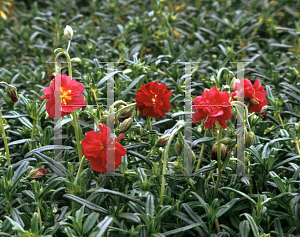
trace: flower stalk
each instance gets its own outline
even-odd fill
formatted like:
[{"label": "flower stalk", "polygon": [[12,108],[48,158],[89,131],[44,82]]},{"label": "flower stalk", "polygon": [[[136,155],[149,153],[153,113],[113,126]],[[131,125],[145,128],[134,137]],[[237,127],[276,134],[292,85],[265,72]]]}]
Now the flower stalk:
[{"label": "flower stalk", "polygon": [[[201,161],[201,157],[203,157],[204,150],[205,144],[203,141],[200,153],[200,158],[197,163],[196,170],[197,171],[200,167]],[[206,131],[205,129],[204,137],[206,137]]]},{"label": "flower stalk", "polygon": [[4,143],[6,156],[7,160],[8,168],[11,164],[10,158],[8,145],[5,132],[4,127],[2,116],[1,109],[0,112],[0,119],[1,131]]},{"label": "flower stalk", "polygon": [[221,126],[218,125],[218,129],[217,134],[218,132],[217,141],[218,139],[217,154],[218,170],[218,174],[217,181],[215,187],[214,195],[214,199],[217,198],[218,189],[221,177],[221,171],[222,173],[221,166],[221,142],[220,142],[222,138],[222,130]]},{"label": "flower stalk", "polygon": [[163,158],[162,156],[163,162],[162,179],[161,189],[160,196],[160,205],[163,205],[163,197],[165,190],[165,178],[166,170],[168,159],[168,154],[170,147],[172,141],[176,134],[185,124],[183,121],[179,121],[177,124],[177,128],[173,130],[169,139],[167,143],[167,145],[165,149],[164,148]]}]

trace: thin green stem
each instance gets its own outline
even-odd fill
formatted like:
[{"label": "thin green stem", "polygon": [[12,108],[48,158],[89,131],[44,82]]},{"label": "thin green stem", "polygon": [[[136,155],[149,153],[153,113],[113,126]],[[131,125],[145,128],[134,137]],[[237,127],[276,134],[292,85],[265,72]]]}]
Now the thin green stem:
[{"label": "thin green stem", "polygon": [[277,113],[279,120],[282,126],[284,124],[280,115],[280,111],[277,112]]},{"label": "thin green stem", "polygon": [[66,57],[68,62],[68,67],[69,75],[71,78],[72,80],[72,68],[69,54],[65,51],[62,49],[57,49],[63,52],[58,53],[55,58],[55,62],[57,62],[59,55],[60,57],[63,53]]},{"label": "thin green stem", "polygon": [[11,164],[10,158],[8,145],[5,132],[4,125],[3,123],[1,109],[0,112],[0,117],[1,131],[5,147],[6,156],[7,160],[8,168]]},{"label": "thin green stem", "polygon": [[220,141],[222,138],[222,130],[221,126],[218,125],[218,138],[217,136],[218,142],[217,151],[218,167],[218,175],[216,184],[214,194],[214,199],[217,198],[218,189],[221,177],[221,145]]},{"label": "thin green stem", "polygon": [[[200,167],[201,161],[201,157],[203,157],[205,143],[203,141],[200,153],[200,160],[199,158],[196,168],[196,172]],[[206,131],[205,129],[204,137],[206,137]]]},{"label": "thin green stem", "polygon": [[68,53],[70,46],[72,38],[73,37],[71,37],[68,42],[68,46],[66,52]]},{"label": "thin green stem", "polygon": [[[222,138],[222,128],[218,123],[218,137],[217,135],[218,143],[217,150],[218,168],[218,175],[216,184],[214,194],[214,199],[218,198],[217,197],[218,189],[221,178],[221,172],[222,174],[221,165],[221,144],[220,142]],[[216,226],[218,230],[218,232],[222,232],[221,231],[219,224],[218,218],[216,218],[215,221]]]},{"label": "thin green stem", "polygon": [[33,121],[33,124],[31,136],[30,148],[29,151],[33,150],[32,149],[33,141],[34,139],[35,129],[37,121],[35,118]]},{"label": "thin green stem", "polygon": [[168,159],[168,154],[170,147],[172,141],[177,132],[185,125],[183,121],[179,121],[177,124],[177,128],[173,130],[169,139],[166,147],[163,154],[163,165],[162,176],[162,180],[160,196],[160,205],[163,205],[163,197],[165,189],[165,178],[166,170]]},{"label": "thin green stem", "polygon": [[148,130],[151,131],[152,131],[151,120],[150,116],[147,116],[147,122]]},{"label": "thin green stem", "polygon": [[296,144],[296,148],[299,156],[300,156],[300,150],[299,145],[299,141],[294,144]]},{"label": "thin green stem", "polygon": [[73,111],[72,114],[73,118],[73,122],[75,133],[77,145],[77,150],[78,152],[80,165],[79,168],[76,178],[78,178],[80,174],[82,171],[84,159],[83,160],[82,154],[81,143],[80,141],[78,128],[77,123],[77,116],[75,111]]},{"label": "thin green stem", "polygon": [[37,206],[37,211],[39,216],[39,220],[40,228],[42,227],[42,221],[41,214],[39,206]]}]

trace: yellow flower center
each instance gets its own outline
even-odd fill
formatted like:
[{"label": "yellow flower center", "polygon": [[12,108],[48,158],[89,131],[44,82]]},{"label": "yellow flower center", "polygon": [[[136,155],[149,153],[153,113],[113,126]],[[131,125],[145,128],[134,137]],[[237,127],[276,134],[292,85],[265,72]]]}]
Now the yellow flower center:
[{"label": "yellow flower center", "polygon": [[155,95],[155,96],[156,97],[151,99],[151,100],[154,105],[156,101],[156,99],[154,99],[158,96],[150,90],[151,93]]},{"label": "yellow flower center", "polygon": [[73,91],[69,90],[64,90],[61,86],[61,94],[62,92],[61,99],[61,103],[65,105],[67,104],[66,100],[71,100],[72,98],[72,97],[68,95]]}]

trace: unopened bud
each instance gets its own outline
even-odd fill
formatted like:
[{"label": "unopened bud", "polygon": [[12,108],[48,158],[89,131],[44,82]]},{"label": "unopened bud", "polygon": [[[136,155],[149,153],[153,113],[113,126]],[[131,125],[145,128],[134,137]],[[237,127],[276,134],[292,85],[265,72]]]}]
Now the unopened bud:
[{"label": "unopened bud", "polygon": [[235,87],[236,77],[234,77],[231,82],[230,85],[230,90],[231,94],[233,92],[235,92]]},{"label": "unopened bud", "polygon": [[164,146],[168,141],[171,135],[172,134],[168,134],[164,135],[158,138],[157,142],[156,143],[157,146]]},{"label": "unopened bud", "polygon": [[268,105],[264,105],[266,106],[263,106],[261,111],[255,114],[263,118],[264,120],[266,118]]},{"label": "unopened bud", "polygon": [[[226,147],[222,142],[221,144],[221,160],[224,160],[226,157],[228,153],[228,149]],[[211,157],[212,160],[217,160],[217,147],[218,147],[217,143],[215,143],[212,148]]]},{"label": "unopened bud", "polygon": [[67,25],[65,29],[64,30],[64,36],[68,38],[71,38],[73,35],[73,31],[71,27]]},{"label": "unopened bud", "polygon": [[250,132],[245,134],[245,147],[248,148],[252,145],[254,144],[255,135],[252,131]]},{"label": "unopened bud", "polygon": [[127,118],[129,119],[126,119],[121,123],[119,132],[122,133],[124,133],[128,131],[131,127],[133,123],[133,120],[131,118]]},{"label": "unopened bud", "polygon": [[7,96],[8,95],[11,99],[15,104],[18,100],[18,95],[16,87],[9,85],[6,89]]},{"label": "unopened bud", "polygon": [[44,177],[47,173],[46,169],[45,168],[41,168],[39,169],[35,169],[31,170],[28,176],[28,178],[33,179],[38,179]]},{"label": "unopened bud", "polygon": [[143,130],[141,125],[139,125],[138,128],[138,134],[141,136],[143,134]]},{"label": "unopened bud", "polygon": [[260,103],[253,98],[251,98],[250,101],[254,104],[258,104]]},{"label": "unopened bud", "polygon": [[224,138],[220,141],[224,144],[227,144],[232,140],[228,137]]},{"label": "unopened bud", "polygon": [[292,75],[295,77],[297,77],[299,74],[298,70],[294,67],[293,67],[289,69],[293,70],[292,71]]},{"label": "unopened bud", "polygon": [[[125,118],[129,117],[132,113],[134,109],[134,107],[133,107],[126,109],[120,112],[119,114],[119,118]],[[121,106],[123,105],[119,106],[122,108],[127,107],[125,106]]]},{"label": "unopened bud", "polygon": [[177,142],[175,144],[175,150],[178,156],[182,153],[184,147],[180,144],[179,140],[177,140]]},{"label": "unopened bud", "polygon": [[230,93],[230,87],[227,85],[223,85],[222,88],[222,92],[226,92]]}]

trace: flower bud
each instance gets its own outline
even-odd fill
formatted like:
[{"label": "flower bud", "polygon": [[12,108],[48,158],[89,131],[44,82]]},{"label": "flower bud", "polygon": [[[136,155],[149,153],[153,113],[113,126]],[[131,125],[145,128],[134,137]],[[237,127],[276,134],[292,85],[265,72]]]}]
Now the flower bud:
[{"label": "flower bud", "polygon": [[47,173],[46,169],[44,168],[36,169],[38,168],[31,170],[28,176],[28,178],[32,179],[30,180],[37,179],[44,177]]},{"label": "flower bud", "polygon": [[158,138],[156,142],[156,145],[159,146],[164,146],[168,141],[171,135],[172,134],[168,134],[164,135]]},{"label": "flower bud", "polygon": [[245,147],[248,148],[255,143],[254,142],[255,135],[252,131],[248,133],[246,131],[245,136]]},{"label": "flower bud", "polygon": [[266,106],[263,106],[261,111],[258,113],[255,114],[263,118],[264,120],[266,118],[268,105],[264,105]]},{"label": "flower bud", "polygon": [[260,103],[253,98],[251,98],[250,101],[254,104],[258,104]]},{"label": "flower bud", "polygon": [[230,91],[231,93],[236,91],[235,90],[236,77],[235,77],[231,80],[230,87]]},{"label": "flower bud", "polygon": [[138,134],[141,136],[143,134],[143,130],[141,125],[139,125],[138,128]]},{"label": "flower bud", "polygon": [[[120,112],[119,114],[119,118],[126,118],[132,115],[132,113],[134,109],[134,107],[133,107],[126,109]],[[127,107],[125,106],[119,106],[122,108]]]},{"label": "flower bud", "polygon": [[124,133],[128,131],[131,127],[133,123],[133,120],[131,118],[127,118],[129,119],[126,119],[121,123],[119,132],[122,133]]},{"label": "flower bud", "polygon": [[227,144],[231,142],[231,139],[228,137],[224,138],[220,141],[224,144]]},{"label": "flower bud", "polygon": [[8,95],[11,99],[15,104],[18,100],[18,95],[16,87],[9,85],[6,89],[7,96]]},{"label": "flower bud", "polygon": [[226,92],[230,93],[230,87],[227,85],[223,85],[222,88],[222,92]]},{"label": "flower bud", "polygon": [[[226,147],[222,142],[221,144],[221,160],[224,160],[226,157],[228,153],[228,149]],[[217,147],[218,147],[217,143],[215,143],[212,148],[211,157],[212,160],[217,160]]]},{"label": "flower bud", "polygon": [[178,139],[177,142],[175,144],[175,150],[178,156],[182,153],[184,146],[181,145]]},{"label": "flower bud", "polygon": [[68,38],[72,38],[73,34],[73,30],[72,29],[68,24],[64,30],[64,36]]}]

